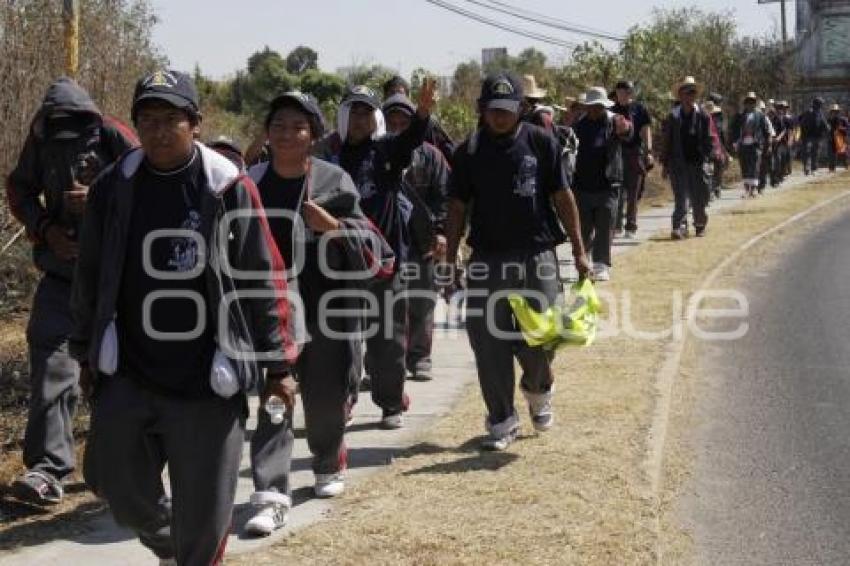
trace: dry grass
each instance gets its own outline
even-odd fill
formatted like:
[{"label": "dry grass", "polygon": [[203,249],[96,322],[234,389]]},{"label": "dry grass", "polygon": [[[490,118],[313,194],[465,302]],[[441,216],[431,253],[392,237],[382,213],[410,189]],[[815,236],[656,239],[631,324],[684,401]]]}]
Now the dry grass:
[{"label": "dry grass", "polygon": [[[303,564],[647,564],[657,562],[659,507],[650,493],[642,466],[653,408],[654,380],[669,339],[640,340],[620,334],[586,349],[564,351],[557,359],[556,428],[544,437],[526,437],[502,454],[480,453],[474,448],[484,411],[477,390],[460,402],[456,411],[423,437],[422,443],[400,456],[394,465],[359,483],[343,498],[328,519],[263,552],[229,559],[232,564],[267,564],[281,562]],[[609,308],[621,315],[623,294],[631,292],[631,321],[638,330],[655,331],[670,327],[673,293],[681,292],[685,301],[699,287],[706,274],[741,243],[795,213],[841,190],[847,181],[842,177],[742,205],[748,213],[720,213],[712,218],[709,237],[674,243],[659,238],[617,260],[614,282],[601,288],[618,299],[619,309],[609,300]],[[663,541],[667,557],[687,562],[688,538],[666,514],[662,517]],[[676,450],[666,463],[663,510],[667,510],[687,470],[687,460]],[[687,424],[689,392],[677,389],[675,424]],[[681,377],[691,383],[687,366]]]}]

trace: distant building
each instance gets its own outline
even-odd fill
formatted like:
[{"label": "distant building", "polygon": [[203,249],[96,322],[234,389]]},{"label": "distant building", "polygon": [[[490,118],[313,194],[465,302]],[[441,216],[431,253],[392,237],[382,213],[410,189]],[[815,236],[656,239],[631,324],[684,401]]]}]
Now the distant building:
[{"label": "distant building", "polygon": [[504,47],[499,48],[486,48],[482,49],[482,68],[485,68],[492,63],[501,60],[506,59],[508,55],[508,49]]},{"label": "distant building", "polygon": [[807,107],[811,98],[816,95],[824,97],[828,102],[835,101],[845,106],[849,103],[848,94],[850,90],[850,0],[797,0],[796,70],[800,78],[795,95],[798,103]]}]

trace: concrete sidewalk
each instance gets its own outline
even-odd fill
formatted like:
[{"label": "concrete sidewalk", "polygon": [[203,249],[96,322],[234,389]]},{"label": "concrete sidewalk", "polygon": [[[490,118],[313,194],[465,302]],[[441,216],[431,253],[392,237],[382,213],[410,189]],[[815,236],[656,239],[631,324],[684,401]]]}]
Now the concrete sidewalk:
[{"label": "concrete sidewalk", "polygon": [[[346,478],[349,485],[366,475],[392,462],[395,453],[415,444],[417,439],[433,423],[448,412],[465,391],[476,382],[475,365],[465,332],[449,322],[450,316],[442,303],[438,309],[434,348],[434,381],[426,383],[407,382],[407,390],[412,400],[411,410],[405,416],[405,427],[397,431],[380,430],[376,427],[381,415],[380,410],[372,404],[368,393],[362,393],[354,414],[354,420],[347,430],[346,441],[349,448],[349,471]],[[137,542],[131,533],[118,527],[108,514],[101,514],[80,525],[79,534],[28,547],[0,556],[0,564],[12,566],[30,566],[37,564],[142,566],[156,563],[155,557]],[[310,455],[303,437],[303,415],[299,407],[296,417],[296,444],[293,479],[294,507],[287,527],[264,539],[246,539],[241,536],[242,526],[251,514],[247,501],[252,490],[247,442],[244,449],[234,520],[234,532],[228,546],[228,554],[246,553],[283,539],[294,530],[321,520],[330,507],[331,502],[312,498],[313,475],[310,469]],[[614,254],[624,254],[652,237],[669,236],[671,207],[647,208],[640,216],[637,238],[633,240],[615,240]],[[721,200],[712,203],[709,214],[748,202],[741,200],[741,190],[727,190]],[[569,248],[565,247],[559,251],[563,273],[568,277],[575,277]],[[788,180],[780,190],[786,190],[806,182],[809,178],[795,176]],[[253,431],[255,423],[253,419],[248,422],[248,429]],[[616,261],[611,277],[617,278]],[[252,404],[252,414],[257,411],[255,398]],[[711,238],[711,225],[709,221],[707,238]],[[767,196],[778,190],[767,188]]]}]

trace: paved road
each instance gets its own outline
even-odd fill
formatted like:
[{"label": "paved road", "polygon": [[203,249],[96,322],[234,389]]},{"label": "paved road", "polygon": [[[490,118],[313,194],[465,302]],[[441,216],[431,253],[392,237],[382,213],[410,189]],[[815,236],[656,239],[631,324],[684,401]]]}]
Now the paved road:
[{"label": "paved road", "polygon": [[750,300],[750,331],[746,337],[733,343],[701,346],[700,363],[705,389],[698,392],[698,426],[695,433],[697,456],[694,475],[684,499],[682,513],[694,531],[699,563],[731,565],[850,565],[850,211],[834,222],[819,227],[791,249],[773,269],[750,273],[743,289]]}]

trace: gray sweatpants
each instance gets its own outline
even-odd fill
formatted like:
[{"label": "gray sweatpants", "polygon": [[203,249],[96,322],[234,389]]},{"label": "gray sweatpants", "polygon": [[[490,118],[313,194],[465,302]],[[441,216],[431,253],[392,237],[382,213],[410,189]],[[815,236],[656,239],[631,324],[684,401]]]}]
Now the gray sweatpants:
[{"label": "gray sweatpants", "polygon": [[705,174],[702,163],[678,163],[671,166],[669,173],[675,200],[674,211],[671,218],[673,230],[687,226],[687,214],[690,206],[693,211],[694,226],[698,229],[703,228],[707,225],[708,219],[706,208],[709,198],[709,191]]},{"label": "gray sweatpants", "polygon": [[412,373],[419,371],[432,371],[432,361],[431,357],[434,325],[434,313],[436,305],[436,286],[434,262],[430,259],[419,258],[409,263],[416,266],[410,272],[410,277],[406,278],[407,286],[410,296],[408,303],[406,368]]},{"label": "gray sweatpants", "polygon": [[613,189],[609,192],[604,191],[596,192],[576,191],[575,195],[580,218],[582,238],[585,249],[590,253],[594,262],[602,263],[610,267],[612,265],[611,252],[613,233],[619,199],[619,189]]},{"label": "gray sweatpants", "polygon": [[536,291],[542,294],[543,304],[529,296],[530,304],[537,310],[544,310],[555,301],[560,291],[557,262],[554,251],[548,250],[532,255],[513,254],[480,256],[474,253],[468,270],[467,331],[476,362],[480,386],[491,424],[500,424],[515,415],[514,404],[515,378],[514,357],[519,362],[522,372],[521,387],[531,393],[542,393],[550,390],[554,380],[551,364],[553,355],[539,347],[530,347],[519,337],[513,339],[497,336],[495,331],[520,333],[506,296],[493,295],[500,291],[514,290],[520,292],[524,290]]},{"label": "gray sweatpants", "polygon": [[[299,357],[296,367],[304,410],[307,444],[313,456],[312,468],[315,474],[329,474],[338,472],[345,466],[346,454],[344,439],[346,405],[351,391],[351,366],[355,361],[354,348],[359,348],[359,343],[354,343],[350,340],[334,339],[324,336],[314,327],[307,327],[312,339],[305,346]],[[260,407],[258,415],[258,426],[251,440],[251,463],[255,492],[271,491],[291,495],[290,475],[294,437],[291,418],[278,425],[272,425],[267,412]],[[342,324],[334,326],[339,332],[342,328]]]},{"label": "gray sweatpants", "polygon": [[41,471],[60,481],[75,469],[73,422],[79,396],[78,379],[80,366],[69,356],[67,340],[73,325],[69,307],[71,283],[53,276],[43,276],[36,291],[27,331],[30,367],[30,389],[29,410],[23,449],[23,460],[27,469]]},{"label": "gray sweatpants", "polygon": [[[97,494],[106,499],[117,522],[135,531],[142,542],[160,558],[175,557],[181,566],[207,566],[216,562],[223,550],[230,527],[244,433],[245,397],[239,394],[227,400],[218,397],[187,399],[166,396],[150,391],[123,375],[101,377],[93,409],[88,450],[93,450],[94,457],[85,456],[86,479]],[[172,510],[170,537],[158,535],[169,522],[159,502],[164,494],[161,473],[167,462],[171,488]]]}]

